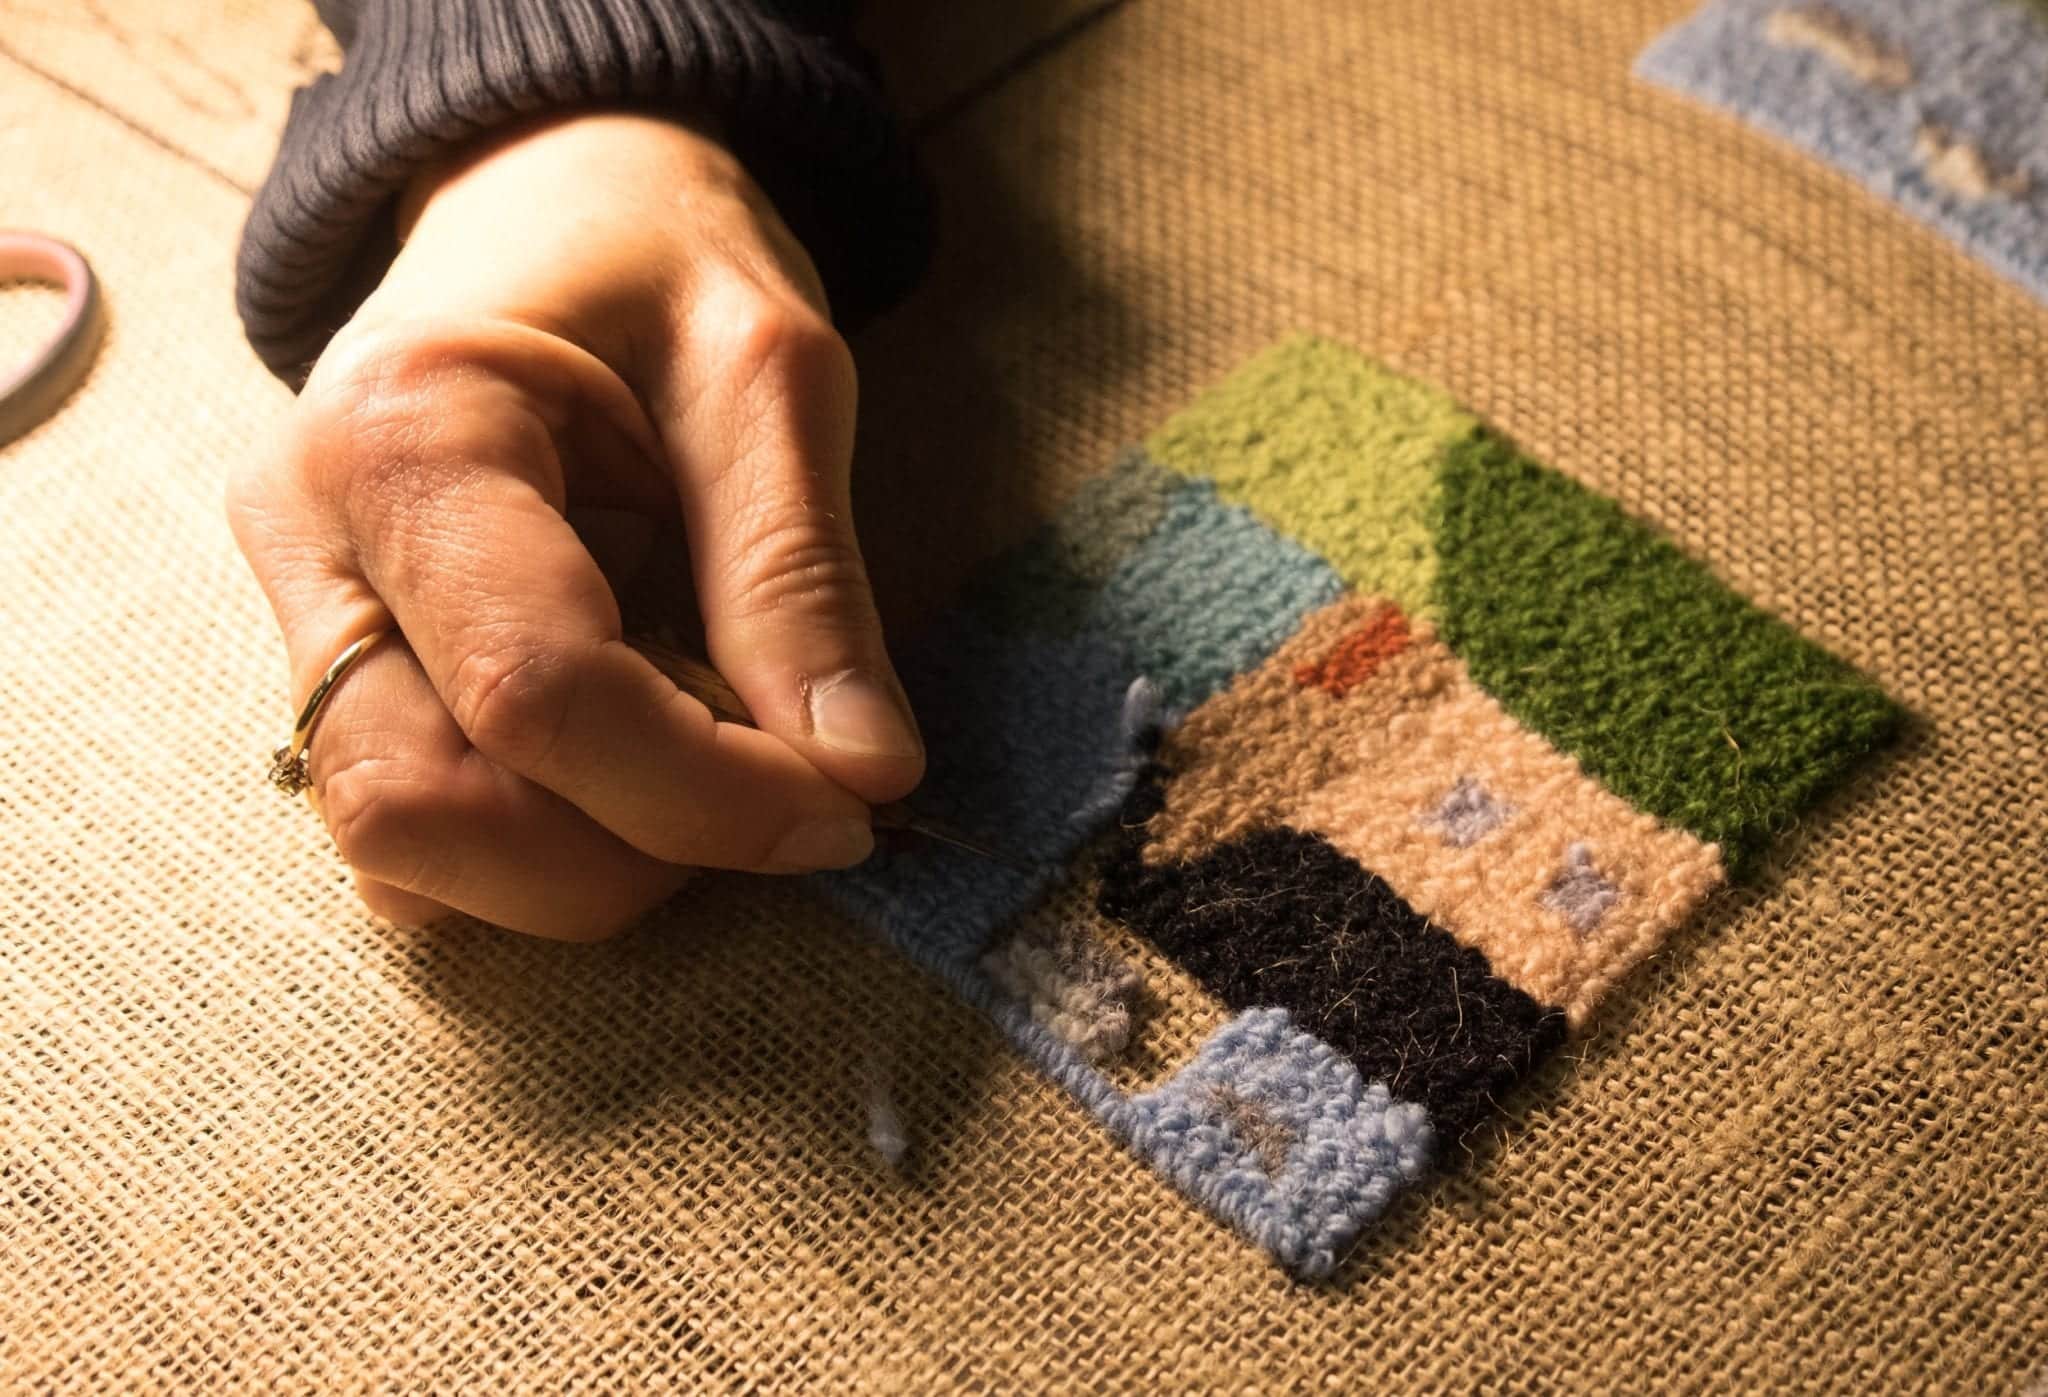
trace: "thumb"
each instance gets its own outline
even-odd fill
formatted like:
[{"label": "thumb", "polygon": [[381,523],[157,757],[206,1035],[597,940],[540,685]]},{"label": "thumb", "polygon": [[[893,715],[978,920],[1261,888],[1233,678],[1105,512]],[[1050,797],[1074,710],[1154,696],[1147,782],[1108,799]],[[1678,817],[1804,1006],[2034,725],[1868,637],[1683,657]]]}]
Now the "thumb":
[{"label": "thumb", "polygon": [[807,307],[750,299],[737,311],[700,306],[697,368],[704,378],[695,391],[672,398],[689,408],[663,425],[674,461],[709,656],[763,729],[787,741],[827,775],[871,803],[898,799],[915,787],[925,769],[922,741],[889,657],[852,520],[849,477],[856,392],[851,356],[828,322]]}]

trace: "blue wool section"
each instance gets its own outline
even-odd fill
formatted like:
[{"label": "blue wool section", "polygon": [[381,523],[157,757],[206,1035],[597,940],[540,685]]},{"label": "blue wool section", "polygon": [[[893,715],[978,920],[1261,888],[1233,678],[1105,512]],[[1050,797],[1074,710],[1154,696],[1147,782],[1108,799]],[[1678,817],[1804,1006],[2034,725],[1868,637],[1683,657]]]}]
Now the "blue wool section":
[{"label": "blue wool section", "polygon": [[[1299,1274],[1326,1275],[1343,1249],[1427,1163],[1431,1131],[1422,1106],[1395,1102],[1334,1050],[1295,1029],[1282,1010],[1259,1010],[1226,1024],[1172,1082],[1140,1098],[1127,1096],[992,980],[977,961],[997,930],[1027,910],[1062,876],[1079,847],[1116,816],[1155,731],[1268,657],[1312,610],[1335,600],[1343,586],[1328,564],[1218,497],[1211,482],[1174,480],[1156,509],[1107,509],[1095,495],[996,566],[960,609],[899,653],[899,670],[919,715],[929,754],[927,778],[913,800],[922,814],[981,838],[1024,866],[1015,870],[923,841],[817,881],[830,901],[888,937],[990,1017],[1020,1051],[1164,1173]],[[1154,468],[1139,460],[1123,471],[1119,487],[1142,503],[1153,499]],[[893,1117],[876,1116],[877,1149],[896,1150],[903,1135]]]},{"label": "blue wool section", "polygon": [[1342,581],[1328,563],[1290,539],[1274,532],[1243,508],[1221,502],[1211,481],[1189,481],[1170,495],[1165,514],[1152,536],[1113,572],[1090,605],[1087,626],[1116,635],[1130,657],[1133,675],[1146,675],[1158,685],[1165,710],[1183,714],[1239,674],[1258,665],[1298,628],[1302,616],[1335,600],[1343,590]]},{"label": "blue wool section", "polygon": [[997,928],[1025,911],[1063,871],[1068,858],[1094,830],[1069,818],[1080,807],[1098,805],[1098,784],[1118,784],[1127,752],[1119,718],[1132,675],[1125,652],[1100,630],[1086,629],[1065,635],[1003,634],[958,615],[901,659],[898,666],[919,717],[928,753],[927,777],[912,800],[921,814],[953,826],[1025,866],[1016,870],[922,839],[849,871],[818,876],[827,897],[929,966],[976,960]]},{"label": "blue wool section", "polygon": [[[1297,627],[1301,615],[1336,598],[1342,584],[1327,564],[1217,497],[1209,482],[1177,483],[1151,532],[1136,539],[1098,585],[1069,591],[1057,625],[1017,625],[1016,616],[1046,579],[1043,541],[1023,548],[976,588],[971,603],[903,650],[898,667],[919,717],[929,754],[927,778],[913,799],[920,812],[976,836],[1027,867],[1018,872],[925,841],[847,872],[820,876],[827,897],[928,965],[966,963],[981,955],[995,930],[1041,897],[1083,842],[1112,819],[1132,779],[1131,709],[1185,711],[1267,656]],[[1156,686],[1131,693],[1141,676]]]},{"label": "blue wool section", "polygon": [[1394,1098],[1382,1082],[1366,1083],[1347,1057],[1297,1027],[1285,1009],[1259,1008],[1232,1018],[1208,1038],[1190,1062],[1163,1085],[1139,1096],[1126,1095],[1071,1046],[1031,1019],[1028,1008],[1004,993],[978,966],[954,964],[938,971],[960,997],[989,1016],[1026,1058],[1088,1108],[1104,1125],[1215,1216],[1238,1230],[1294,1274],[1305,1279],[1328,1277],[1359,1234],[1379,1217],[1401,1189],[1425,1179],[1432,1166],[1436,1138],[1424,1105]]},{"label": "blue wool section", "polygon": [[1203,1044],[1194,1060],[1160,1088],[1127,1100],[1108,1117],[1168,1177],[1304,1277],[1327,1276],[1357,1233],[1380,1215],[1400,1189],[1424,1177],[1430,1166],[1434,1135],[1424,1106],[1394,1099],[1382,1083],[1365,1083],[1348,1058],[1296,1027],[1285,1010],[1267,1008],[1249,1011],[1228,1022]]},{"label": "blue wool section", "polygon": [[[1833,0],[1823,5],[1778,0],[1715,0],[1653,43],[1636,61],[1637,74],[1727,109],[1839,166],[1961,244],[1998,271],[2048,301],[2048,29],[2037,6],[2015,0]],[[1778,12],[1836,17],[1900,62],[1901,82],[1856,75],[1853,67],[1810,45],[1770,41],[1766,30]],[[1930,138],[1936,150],[1960,140],[1974,146],[1999,189],[1973,197],[1930,173]]]}]

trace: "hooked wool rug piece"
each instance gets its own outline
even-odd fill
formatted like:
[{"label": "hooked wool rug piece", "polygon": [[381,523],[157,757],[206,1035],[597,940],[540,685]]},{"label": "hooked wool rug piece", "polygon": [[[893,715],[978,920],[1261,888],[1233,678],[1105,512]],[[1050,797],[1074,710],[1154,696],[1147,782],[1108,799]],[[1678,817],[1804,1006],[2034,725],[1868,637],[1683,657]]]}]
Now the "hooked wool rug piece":
[{"label": "hooked wool rug piece", "polygon": [[1988,266],[2048,302],[2048,2],[2031,0],[1714,0],[1649,45],[1635,63],[1638,75],[1739,116],[1838,167],[1969,250]]},{"label": "hooked wool rug piece", "polygon": [[[931,764],[920,808],[1002,846],[1015,869],[928,847],[820,878],[827,895],[990,1015],[1014,1044],[1164,1176],[1300,1277],[1324,1277],[1400,1189],[1427,1178],[1536,1066],[1587,1025],[1606,993],[1693,917],[1714,888],[1756,875],[1767,846],[1901,722],[1899,706],[1845,664],[1734,593],[1640,520],[1526,455],[1447,396],[1333,342],[1303,337],[1263,352],[1168,422],[979,579],[956,609],[903,651],[901,672],[925,724]],[[1183,1013],[1192,998],[1212,1014],[1191,1057],[1138,1071],[1148,1015]]]}]

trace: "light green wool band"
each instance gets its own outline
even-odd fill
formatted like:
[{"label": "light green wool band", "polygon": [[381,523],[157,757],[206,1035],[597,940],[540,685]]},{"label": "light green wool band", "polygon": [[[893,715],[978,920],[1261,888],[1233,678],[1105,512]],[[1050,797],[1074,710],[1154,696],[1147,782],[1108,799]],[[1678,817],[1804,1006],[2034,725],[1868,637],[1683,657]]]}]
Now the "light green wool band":
[{"label": "light green wool band", "polygon": [[1222,499],[1244,506],[1269,526],[1320,554],[1352,589],[1392,598],[1413,615],[1436,617],[1436,562],[1432,533],[1439,462],[1450,445],[1473,434],[1480,423],[1445,393],[1394,373],[1351,349],[1319,338],[1301,336],[1262,352],[1160,427],[1145,443],[1151,458],[1179,473],[1213,480]]}]

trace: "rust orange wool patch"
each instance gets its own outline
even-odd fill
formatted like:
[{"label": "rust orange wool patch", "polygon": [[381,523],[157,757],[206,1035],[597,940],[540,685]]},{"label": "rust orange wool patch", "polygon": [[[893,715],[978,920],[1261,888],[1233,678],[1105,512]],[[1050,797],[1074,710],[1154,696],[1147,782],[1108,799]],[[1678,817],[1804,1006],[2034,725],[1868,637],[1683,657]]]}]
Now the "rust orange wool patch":
[{"label": "rust orange wool patch", "polygon": [[1363,624],[1340,639],[1335,649],[1321,660],[1295,666],[1294,681],[1304,687],[1315,686],[1339,700],[1375,674],[1383,662],[1405,649],[1412,637],[1408,622],[1398,607],[1390,603],[1379,607]]},{"label": "rust orange wool patch", "polygon": [[1751,876],[1773,837],[1895,729],[1900,711],[1866,679],[1743,599],[1619,507],[1525,457],[1442,394],[1332,343],[1305,338],[1270,349],[1195,401],[984,576],[960,605],[900,657],[931,751],[921,807],[1004,848],[1018,868],[924,847],[818,880],[830,897],[944,979],[1156,1170],[1300,1276],[1324,1276],[1399,1190],[1462,1157],[1448,1146],[1479,1124],[1723,883]]}]

